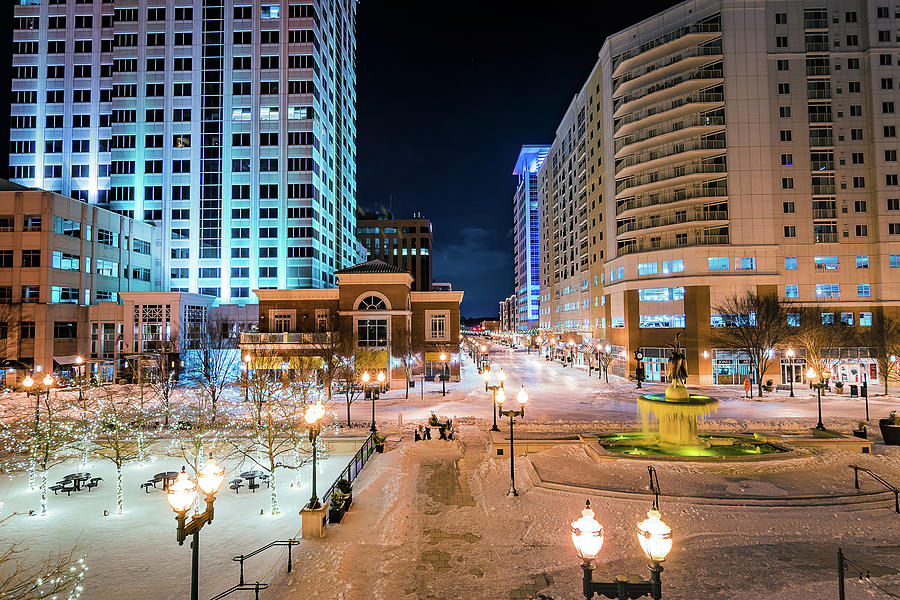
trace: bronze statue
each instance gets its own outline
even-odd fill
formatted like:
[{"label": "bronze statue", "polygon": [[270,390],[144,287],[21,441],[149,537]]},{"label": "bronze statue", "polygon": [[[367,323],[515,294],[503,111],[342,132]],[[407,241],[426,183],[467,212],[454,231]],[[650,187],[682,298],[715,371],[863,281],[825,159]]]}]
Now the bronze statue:
[{"label": "bronze statue", "polygon": [[670,382],[675,386],[679,385],[684,386],[687,378],[687,373],[686,358],[684,353],[680,348],[679,343],[679,339],[683,331],[680,331],[676,334],[674,342],[670,344],[671,348],[667,371]]}]

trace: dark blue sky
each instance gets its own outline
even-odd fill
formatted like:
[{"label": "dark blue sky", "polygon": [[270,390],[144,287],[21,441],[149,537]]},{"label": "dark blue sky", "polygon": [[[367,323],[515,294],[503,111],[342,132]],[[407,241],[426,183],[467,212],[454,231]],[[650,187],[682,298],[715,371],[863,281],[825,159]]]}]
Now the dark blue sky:
[{"label": "dark blue sky", "polygon": [[426,3],[419,0],[362,1],[358,5],[358,134],[359,204],[369,209],[393,200],[393,212],[399,217],[419,211],[432,220],[434,232],[434,277],[464,291],[463,316],[496,315],[499,301],[513,292],[512,251],[512,198],[516,180],[511,174],[521,144],[551,143],[560,118],[590,72],[605,37],[674,4],[671,0],[633,3],[634,8],[612,9],[614,2],[545,2],[532,11],[527,3],[491,2]]}]

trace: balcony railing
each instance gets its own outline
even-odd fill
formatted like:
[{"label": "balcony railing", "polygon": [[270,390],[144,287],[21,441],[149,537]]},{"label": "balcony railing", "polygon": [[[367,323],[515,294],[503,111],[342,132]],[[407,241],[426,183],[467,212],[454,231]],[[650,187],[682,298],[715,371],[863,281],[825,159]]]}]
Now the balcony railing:
[{"label": "balcony railing", "polygon": [[700,174],[710,174],[723,173],[727,172],[726,165],[717,163],[711,164],[706,164],[694,163],[671,169],[667,169],[658,173],[650,174],[645,174],[638,176],[630,176],[616,183],[616,195],[627,189],[655,183],[664,183],[669,180],[679,178],[687,175]]},{"label": "balcony railing", "polygon": [[838,233],[815,233],[815,243],[834,243],[838,242]]},{"label": "balcony railing", "polygon": [[829,52],[829,44],[826,42],[821,43],[817,42],[806,42],[806,52]]},{"label": "balcony railing", "polygon": [[833,184],[821,184],[817,185],[812,185],[812,194],[817,195],[831,195],[835,194],[836,186]]},{"label": "balcony railing", "polygon": [[808,30],[811,29],[827,29],[829,26],[828,19],[823,19],[814,18],[810,19],[804,19],[804,28]]},{"label": "balcony railing", "polygon": [[819,113],[809,112],[809,122],[814,123],[833,122],[833,113],[829,111],[824,113]]},{"label": "balcony railing", "polygon": [[689,234],[682,237],[678,237],[655,240],[643,240],[617,248],[617,256],[650,251],[667,249],[690,246],[705,245],[725,245],[729,244],[729,235],[704,234],[701,232],[693,232],[693,234]]},{"label": "balcony railing", "polygon": [[830,75],[831,71],[830,66],[806,66],[806,72],[807,76],[825,76]]},{"label": "balcony railing", "polygon": [[836,218],[836,208],[827,208],[823,209],[813,209],[813,219],[832,219]]},{"label": "balcony railing", "polygon": [[719,23],[700,23],[690,26],[683,27],[642,44],[637,48],[632,49],[622,53],[613,58],[613,69],[617,68],[620,64],[643,53],[692,33],[716,33],[721,31],[721,27]]},{"label": "balcony railing", "polygon": [[698,46],[691,48],[685,49],[678,53],[667,57],[663,60],[659,60],[642,68],[632,70],[622,75],[614,85],[617,88],[623,84],[663,69],[689,58],[709,56],[722,56],[722,48],[715,46]]},{"label": "balcony railing", "polygon": [[833,160],[827,161],[822,161],[813,160],[811,163],[811,171],[817,172],[822,171],[831,171],[835,169],[835,163]]},{"label": "balcony railing", "polygon": [[617,203],[616,211],[617,215],[629,210],[653,206],[664,205],[687,200],[691,200],[699,198],[724,197],[728,194],[726,187],[699,188],[692,189],[686,192],[672,193],[656,195],[648,195]]},{"label": "balcony railing", "polygon": [[708,92],[698,92],[690,94],[679,99],[660,102],[644,107],[642,110],[627,114],[615,121],[614,130],[618,131],[622,126],[654,116],[663,114],[667,112],[688,104],[699,103],[724,103],[724,94]]},{"label": "balcony railing", "polygon": [[623,148],[627,146],[671,133],[684,130],[691,127],[711,127],[725,125],[725,118],[721,116],[711,116],[695,115],[690,117],[672,121],[672,122],[658,125],[652,129],[642,131],[620,138],[615,141],[615,152],[617,153]]},{"label": "balcony railing", "polygon": [[828,99],[832,98],[830,89],[807,89],[807,95],[808,99]]},{"label": "balcony railing", "polygon": [[720,79],[724,76],[722,69],[699,69],[676,76],[647,87],[643,89],[620,97],[613,101],[613,111],[615,112],[625,104],[636,101],[655,93],[670,89],[677,85],[688,81],[712,79]]},{"label": "balcony railing", "polygon": [[339,337],[339,332],[306,333],[286,332],[270,332],[266,333],[254,332],[248,333],[241,333],[240,344],[244,345],[259,344],[296,344],[300,345],[325,344],[336,342]]},{"label": "balcony railing", "polygon": [[818,136],[810,138],[810,147],[827,147],[834,146],[834,140],[833,136]]},{"label": "balcony railing", "polygon": [[673,213],[660,216],[656,218],[650,217],[624,223],[617,227],[617,235],[623,234],[631,231],[642,230],[676,224],[705,221],[724,220],[728,219],[728,210],[708,210],[706,211],[686,211],[683,213]]},{"label": "balcony railing", "polygon": [[651,152],[643,152],[625,157],[617,161],[616,166],[616,171],[629,167],[653,161],[676,156],[683,153],[698,150],[716,150],[725,148],[725,141],[714,139],[710,140],[704,139],[700,139],[689,143],[674,145],[670,145],[662,149],[656,149]]}]

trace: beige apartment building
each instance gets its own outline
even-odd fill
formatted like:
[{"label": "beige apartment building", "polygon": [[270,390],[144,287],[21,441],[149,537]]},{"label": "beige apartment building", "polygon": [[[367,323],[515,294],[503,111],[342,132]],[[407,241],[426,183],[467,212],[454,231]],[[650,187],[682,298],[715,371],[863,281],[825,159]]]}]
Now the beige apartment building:
[{"label": "beige apartment building", "polygon": [[[896,106],[900,101],[900,5],[876,0],[745,1],[691,0],[605,39],[594,69],[565,114],[539,176],[541,231],[541,327],[556,334],[558,342],[609,343],[621,352],[620,372],[634,373],[633,353],[641,349],[648,380],[664,378],[668,344],[681,329],[692,383],[741,383],[748,372],[746,360],[728,348],[713,348],[712,331],[728,317],[714,312],[725,298],[748,290],[772,292],[798,303],[820,305],[832,318],[865,328],[875,310],[900,311],[900,196]],[[854,365],[843,365],[837,376],[852,381],[875,376],[875,367],[861,349]],[[777,365],[766,375],[778,381],[803,381],[803,367],[782,365],[780,380]]]}]

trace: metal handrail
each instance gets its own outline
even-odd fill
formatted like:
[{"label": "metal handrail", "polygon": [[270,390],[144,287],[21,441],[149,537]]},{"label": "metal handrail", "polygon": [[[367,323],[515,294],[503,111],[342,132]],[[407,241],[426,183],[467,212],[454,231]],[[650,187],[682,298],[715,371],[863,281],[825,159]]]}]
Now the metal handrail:
[{"label": "metal handrail", "polygon": [[287,572],[292,573],[292,555],[291,548],[300,543],[295,537],[287,540],[276,540],[245,555],[234,556],[232,560],[240,563],[240,576],[239,583],[212,598],[211,600],[219,600],[237,591],[254,591],[256,600],[258,600],[260,590],[264,590],[268,588],[270,584],[257,581],[253,583],[246,583],[244,577],[244,561],[274,546],[288,546],[288,555]]},{"label": "metal handrail", "polygon": [[362,445],[353,457],[331,485],[322,496],[322,500],[323,506],[328,503],[335,490],[337,484],[341,479],[345,479],[351,483],[360,473],[370,457],[374,452],[374,433],[370,433]]},{"label": "metal handrail", "polygon": [[885,486],[888,490],[893,492],[895,497],[895,512],[900,513],[900,489],[886,481],[886,480],[871,470],[867,468],[852,464],[848,466],[854,469],[854,483],[856,490],[860,489],[859,482],[859,472],[862,471],[868,474],[878,482]]},{"label": "metal handrail", "polygon": [[267,589],[269,585],[268,583],[256,582],[252,584],[238,584],[214,597],[210,600],[219,600],[237,591],[253,591],[255,592],[254,596],[255,600],[259,600],[259,591]]}]

